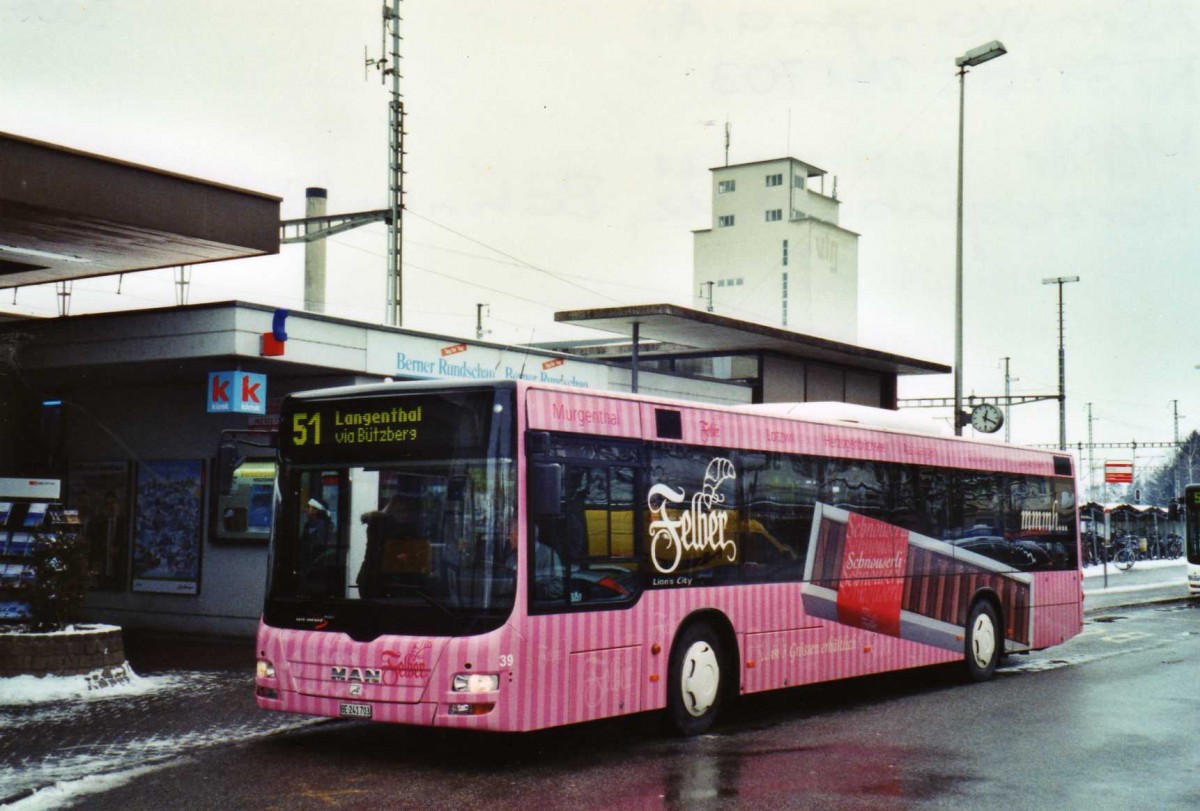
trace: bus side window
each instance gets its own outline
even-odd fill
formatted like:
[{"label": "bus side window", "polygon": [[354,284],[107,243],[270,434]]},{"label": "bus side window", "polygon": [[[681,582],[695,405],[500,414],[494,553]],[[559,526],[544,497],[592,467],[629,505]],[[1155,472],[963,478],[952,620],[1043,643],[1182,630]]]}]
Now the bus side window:
[{"label": "bus side window", "polygon": [[810,535],[815,493],[815,472],[802,465],[800,470],[782,454],[742,454],[742,476],[744,509],[738,513],[745,516],[737,521],[738,541],[741,546],[741,581],[748,582],[798,581],[802,579],[808,540]]},{"label": "bus side window", "polygon": [[589,551],[589,536],[587,518],[587,508],[591,487],[590,469],[569,466],[566,471],[563,507],[566,520],[565,550],[573,560],[585,556]]},{"label": "bus side window", "polygon": [[638,591],[638,568],[635,552],[634,468],[604,465],[564,465],[562,478],[561,515],[533,517],[530,524],[533,564],[532,601],[537,608],[562,608],[601,605],[631,600]]},{"label": "bus side window", "polygon": [[536,519],[531,526],[531,541],[533,545],[533,563],[532,598],[535,603],[557,605],[563,602],[565,581],[565,569],[560,552],[554,538],[561,535],[561,529],[564,522],[561,517]]}]

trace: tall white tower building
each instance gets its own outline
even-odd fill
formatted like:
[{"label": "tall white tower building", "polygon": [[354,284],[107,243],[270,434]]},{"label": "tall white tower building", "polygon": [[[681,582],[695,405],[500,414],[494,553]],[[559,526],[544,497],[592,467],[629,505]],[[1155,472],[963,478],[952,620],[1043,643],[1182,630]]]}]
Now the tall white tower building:
[{"label": "tall white tower building", "polygon": [[712,227],[694,232],[694,290],[698,308],[848,343],[857,342],[857,234],[838,225],[839,205],[835,188],[825,193],[825,171],[791,157],[712,168]]}]

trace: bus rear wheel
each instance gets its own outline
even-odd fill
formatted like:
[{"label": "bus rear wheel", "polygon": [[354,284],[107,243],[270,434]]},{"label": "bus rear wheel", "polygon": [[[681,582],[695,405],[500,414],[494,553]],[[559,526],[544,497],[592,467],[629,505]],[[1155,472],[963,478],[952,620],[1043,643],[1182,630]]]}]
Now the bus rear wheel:
[{"label": "bus rear wheel", "polygon": [[993,675],[999,659],[1003,645],[1003,636],[999,629],[996,612],[991,602],[986,599],[979,599],[972,606],[968,616],[964,645],[967,670],[972,680],[979,682],[989,680]]},{"label": "bus rear wheel", "polygon": [[700,622],[687,626],[677,638],[672,648],[668,677],[668,717],[673,729],[683,735],[701,734],[711,726],[720,710],[725,686],[722,682],[722,668],[725,661],[719,638],[708,624]]}]

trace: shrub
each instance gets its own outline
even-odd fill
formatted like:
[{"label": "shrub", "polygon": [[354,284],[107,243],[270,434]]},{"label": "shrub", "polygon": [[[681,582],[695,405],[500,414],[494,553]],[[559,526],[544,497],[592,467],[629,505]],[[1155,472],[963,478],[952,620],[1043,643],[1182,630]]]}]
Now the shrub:
[{"label": "shrub", "polygon": [[60,630],[71,623],[79,621],[88,574],[87,544],[81,534],[73,527],[55,531],[43,530],[35,535],[32,552],[33,578],[25,590],[30,608],[31,617],[30,628],[36,632]]}]

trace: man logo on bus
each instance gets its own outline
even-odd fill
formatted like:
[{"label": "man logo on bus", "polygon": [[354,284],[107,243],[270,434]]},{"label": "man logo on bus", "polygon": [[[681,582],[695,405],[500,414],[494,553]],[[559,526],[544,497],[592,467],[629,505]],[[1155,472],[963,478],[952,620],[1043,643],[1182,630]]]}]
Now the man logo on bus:
[{"label": "man logo on bus", "polygon": [[330,680],[337,682],[353,682],[369,684],[380,684],[382,680],[382,669],[339,666],[333,666],[330,670]]},{"label": "man logo on bus", "polygon": [[684,551],[693,552],[708,550],[723,553],[730,562],[735,561],[737,554],[736,541],[724,537],[730,511],[718,507],[725,502],[725,496],[718,492],[723,483],[736,479],[734,464],[725,458],[716,457],[707,466],[701,491],[693,494],[689,508],[677,512],[678,517],[672,518],[669,505],[683,505],[686,492],[663,484],[655,484],[649,490],[647,504],[653,519],[649,526],[652,565],[662,574],[671,574],[679,565]]}]

